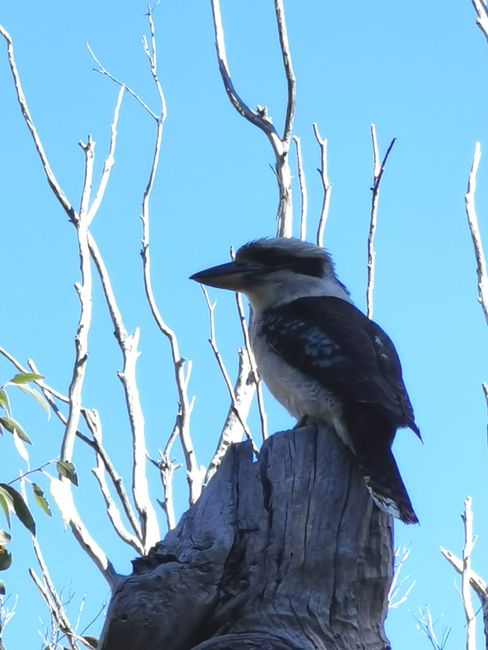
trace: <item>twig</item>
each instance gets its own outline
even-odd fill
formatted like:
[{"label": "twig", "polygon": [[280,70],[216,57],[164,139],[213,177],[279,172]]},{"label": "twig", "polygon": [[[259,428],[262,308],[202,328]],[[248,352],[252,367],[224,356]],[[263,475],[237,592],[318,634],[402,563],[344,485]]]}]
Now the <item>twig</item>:
[{"label": "twig", "polygon": [[238,415],[232,402],[231,404],[220,436],[213,456],[208,466],[203,484],[207,485],[210,480],[217,470],[221,463],[224,456],[231,444],[242,441],[243,430],[241,420],[247,418],[254,394],[256,385],[253,378],[253,374],[248,355],[246,351],[239,349],[238,354],[239,361],[237,378],[234,389],[235,400],[239,405]]},{"label": "twig", "polygon": [[373,297],[375,274],[375,259],[374,240],[377,223],[377,213],[380,190],[380,184],[385,168],[387,160],[397,138],[392,139],[383,159],[380,164],[379,153],[376,134],[375,124],[371,124],[371,132],[373,152],[373,186],[371,187],[372,195],[369,232],[368,237],[368,271],[366,295],[367,311],[368,318],[372,318],[373,314]]},{"label": "twig", "polygon": [[293,139],[295,144],[297,160],[298,176],[301,198],[300,232],[299,236],[302,241],[306,239],[307,220],[308,198],[305,174],[303,166],[303,162],[300,138],[294,134]]},{"label": "twig", "polygon": [[48,568],[45,562],[38,542],[34,536],[32,540],[35,554],[40,568],[43,581],[41,581],[34,571],[30,568],[29,573],[47,606],[52,616],[57,623],[62,633],[65,635],[72,650],[78,650],[77,641],[78,636],[70,623],[63,606],[61,599],[58,594],[51,579]]},{"label": "twig", "polygon": [[209,343],[216,359],[231,399],[232,407],[240,423],[247,438],[251,443],[254,451],[257,455],[258,451],[252,436],[240,411],[240,406],[236,399],[235,393],[227,371],[225,365],[219,352],[215,336],[215,326],[214,317],[215,303],[211,303],[206,289],[202,284],[202,288],[209,311],[209,316],[210,332]]},{"label": "twig", "polygon": [[93,69],[98,72],[104,76],[106,76],[123,89],[127,91],[141,106],[144,110],[148,112],[151,117],[157,121],[158,117],[132,88],[128,86],[113,75],[104,67],[98,58],[95,54],[90,45],[87,42],[86,46],[91,56],[97,65],[99,69],[95,68]]},{"label": "twig", "polygon": [[279,202],[277,214],[277,236],[290,237],[292,233],[292,208],[291,173],[289,165],[289,148],[294,110],[294,79],[286,32],[286,26],[283,8],[281,0],[275,0],[275,10],[277,18],[281,49],[288,85],[288,99],[283,140],[278,134],[267,112],[266,108],[258,106],[256,111],[252,110],[239,95],[233,84],[227,59],[224,33],[220,5],[220,0],[211,0],[215,39],[216,51],[220,72],[228,98],[238,113],[264,133],[270,142],[275,156],[275,170],[279,191]]},{"label": "twig", "polygon": [[429,604],[424,609],[420,608],[419,610],[420,618],[417,619],[417,627],[426,637],[430,642],[434,650],[443,650],[445,647],[451,631],[451,628],[443,628],[442,635],[440,642],[438,639],[434,627],[434,623],[432,619],[432,615]]},{"label": "twig", "polygon": [[395,549],[395,562],[394,573],[388,596],[388,609],[397,609],[408,600],[408,598],[415,585],[415,579],[404,590],[403,594],[400,597],[400,592],[404,584],[409,579],[409,575],[400,579],[401,572],[410,555],[411,549],[407,547],[403,547]]},{"label": "twig", "polygon": [[3,37],[7,44],[8,61],[13,79],[19,105],[27,127],[31,134],[49,184],[52,190],[67,214],[70,220],[74,221],[76,215],[75,211],[58,182],[51,168],[36,128],[29,110],[22,86],[15,60],[13,42],[11,36],[4,27],[0,25],[0,35]]},{"label": "twig", "polygon": [[[75,434],[93,449],[98,464],[101,464],[111,480],[124,511],[134,532],[140,541],[142,538],[141,528],[134,514],[122,479],[116,470],[102,443],[102,427],[99,415],[96,410],[92,410],[82,407],[81,413],[92,436],[92,440],[79,431]],[[56,406],[52,397],[69,404],[69,398],[46,384],[42,381],[36,381],[36,383],[43,392],[46,399],[54,412],[61,421],[66,425],[66,417]],[[12,357],[8,355],[10,359],[21,372],[27,372],[27,370]],[[35,363],[30,359],[28,362],[31,370],[37,374],[41,374]],[[0,353],[6,355],[5,351],[0,347]]]},{"label": "twig", "polygon": [[474,154],[468,181],[467,191],[465,197],[465,204],[468,223],[473,244],[477,268],[478,286],[478,298],[484,313],[487,324],[488,324],[488,277],[486,259],[484,253],[478,222],[475,204],[475,197],[477,181],[477,176],[481,155],[481,147],[479,142],[476,142]]},{"label": "twig", "polygon": [[328,141],[321,137],[317,124],[313,122],[313,129],[315,137],[319,145],[321,154],[321,166],[319,170],[323,189],[323,198],[321,212],[317,229],[316,244],[321,247],[323,246],[324,233],[329,211],[332,188],[328,175],[327,150]]},{"label": "twig", "polygon": [[281,50],[287,84],[287,90],[288,96],[285,123],[282,140],[289,144],[292,132],[295,108],[296,100],[296,81],[293,69],[288,39],[283,0],[275,0],[275,11],[278,29]]},{"label": "twig", "polygon": [[249,328],[244,313],[241,294],[235,293],[236,302],[245,348],[253,374],[253,381],[256,386],[257,402],[261,428],[262,440],[263,442],[268,438],[267,416],[265,408],[262,388],[263,384],[259,373],[250,341]]},{"label": "twig", "polygon": [[477,14],[477,19],[476,23],[488,41],[488,7],[485,0],[472,0],[473,7],[474,7]]},{"label": "twig", "polygon": [[104,197],[107,186],[109,181],[112,168],[115,163],[115,151],[117,139],[117,129],[122,101],[126,88],[122,86],[119,91],[114,110],[114,114],[111,126],[111,134],[110,138],[109,151],[105,160],[98,188],[92,203],[89,209],[88,222],[90,223],[96,215]]},{"label": "twig", "polygon": [[[144,37],[143,44],[160,102],[152,161],[147,182],[142,201],[141,216],[143,231],[141,256],[143,263],[143,272],[145,291],[151,313],[158,328],[169,342],[174,370],[175,382],[178,394],[177,433],[180,439],[186,464],[186,475],[189,487],[189,500],[191,505],[197,500],[201,491],[201,476],[190,432],[190,421],[192,410],[188,394],[188,388],[191,372],[191,362],[187,363],[180,354],[179,345],[176,334],[168,325],[161,314],[155,298],[152,286],[152,281],[150,247],[150,199],[158,166],[163,132],[163,127],[166,116],[166,105],[164,93],[158,77],[157,56],[154,26],[151,10],[148,14],[150,29],[150,47]],[[166,466],[170,471],[162,474],[163,486],[165,493],[165,505],[168,522],[173,528],[173,505],[168,502],[168,495],[172,491],[168,481],[172,479],[173,473],[169,456],[166,456]]]}]

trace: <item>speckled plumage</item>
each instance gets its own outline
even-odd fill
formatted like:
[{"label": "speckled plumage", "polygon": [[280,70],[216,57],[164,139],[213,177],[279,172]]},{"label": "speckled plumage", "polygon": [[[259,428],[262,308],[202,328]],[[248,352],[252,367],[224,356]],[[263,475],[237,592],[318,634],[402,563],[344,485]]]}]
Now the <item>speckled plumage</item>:
[{"label": "speckled plumage", "polygon": [[298,421],[306,416],[310,421],[331,423],[341,438],[353,451],[368,488],[379,507],[408,523],[417,523],[417,519],[391,450],[397,428],[408,427],[420,436],[409,397],[403,382],[401,364],[393,344],[385,332],[353,305],[349,292],[337,277],[331,257],[325,250],[308,243],[293,239],[261,239],[243,246],[237,253],[234,263],[207,270],[192,277],[203,283],[241,291],[247,295],[252,305],[251,340],[260,374],[273,395]]}]

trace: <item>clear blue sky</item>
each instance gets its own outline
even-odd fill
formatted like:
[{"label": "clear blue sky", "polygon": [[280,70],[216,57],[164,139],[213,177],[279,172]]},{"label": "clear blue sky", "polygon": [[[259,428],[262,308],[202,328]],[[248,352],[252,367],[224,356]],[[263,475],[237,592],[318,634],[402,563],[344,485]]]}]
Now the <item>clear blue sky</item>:
[{"label": "clear blue sky", "polygon": [[[476,297],[475,265],[464,210],[464,191],[476,139],[488,148],[488,53],[469,0],[397,3],[289,2],[285,5],[298,91],[295,133],[301,136],[310,196],[311,228],[320,209],[319,153],[310,126],[315,120],[329,143],[329,171],[334,190],[325,241],[358,305],[364,307],[366,248],[372,164],[369,123],[376,122],[382,152],[392,137],[398,137],[383,180],[379,210],[375,319],[392,335],[403,360],[405,377],[425,442],[422,446],[408,430],[398,433],[395,451],[422,525],[414,528],[396,524],[396,542],[413,548],[405,573],[417,582],[407,604],[391,614],[387,629],[395,650],[430,647],[416,629],[417,609],[429,603],[440,628],[453,626],[447,649],[463,645],[464,621],[453,572],[438,552],[441,544],[459,553],[462,541],[461,513],[465,496],[473,496],[478,542],[473,567],[488,579],[488,527],[486,411],[480,385],[487,377],[486,328]],[[207,310],[198,287],[187,279],[192,272],[227,259],[229,247],[274,232],[276,189],[269,163],[274,159],[264,135],[239,117],[227,101],[216,66],[209,2],[162,2],[156,11],[160,73],[168,104],[161,164],[152,203],[154,287],[167,321],[177,330],[183,355],[195,363],[190,392],[197,397],[192,430],[200,463],[208,462],[229,404],[225,389],[207,342]],[[117,88],[95,72],[84,44],[88,41],[106,66],[154,105],[156,100],[139,39],[147,31],[144,2],[29,2],[4,4],[0,20],[13,36],[26,95],[53,168],[70,199],[77,203],[82,181],[82,155],[77,143],[91,132],[98,145],[98,171],[105,151]],[[2,43],[0,58],[1,115],[0,206],[2,245],[2,311],[0,344],[22,361],[32,356],[51,385],[66,393],[70,377],[78,304],[73,285],[79,278],[74,231],[49,191],[17,105]],[[142,296],[139,208],[149,162],[154,124],[128,96],[124,101],[119,128],[119,145],[111,185],[92,229],[110,269],[128,330],[141,325],[140,388],[146,415],[149,451],[154,457],[173,427],[176,401],[167,344],[157,334]],[[251,106],[266,105],[277,126],[283,123],[285,90],[271,0],[226,1],[222,2],[230,65],[238,90]],[[90,361],[83,402],[101,412],[106,442],[122,472],[128,470],[129,437],[117,375],[121,362],[100,292],[96,284]],[[50,520],[38,513],[39,537],[57,586],[73,596],[69,611],[74,614],[86,594],[82,622],[89,623],[109,594],[106,585],[63,527],[57,512]],[[35,563],[26,531],[14,522],[14,567],[1,576],[18,603],[4,640],[10,649],[42,647],[36,630],[49,619],[26,572]],[[132,553],[113,536],[96,504],[99,497],[90,472],[92,457],[80,447],[77,462],[81,484],[76,496],[93,532],[121,572],[129,572]],[[57,456],[62,429],[23,396],[14,402],[15,414],[33,438],[32,465]],[[239,335],[232,296],[217,295],[218,340],[229,369],[234,373]],[[481,226],[487,242],[488,157],[481,162],[477,203]],[[22,464],[6,436],[1,443],[1,480],[13,479]],[[268,397],[270,430],[288,428],[293,421]],[[184,478],[179,477],[178,511],[185,510]],[[149,474],[154,497],[160,496],[157,472]],[[0,382],[13,372],[0,360]]]}]

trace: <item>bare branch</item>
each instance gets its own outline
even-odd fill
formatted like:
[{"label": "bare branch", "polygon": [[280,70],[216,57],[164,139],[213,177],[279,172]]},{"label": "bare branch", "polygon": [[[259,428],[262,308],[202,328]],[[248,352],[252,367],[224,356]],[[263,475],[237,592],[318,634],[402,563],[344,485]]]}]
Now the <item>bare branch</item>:
[{"label": "bare branch", "polygon": [[81,275],[81,282],[75,285],[80,301],[80,314],[75,339],[75,359],[72,377],[69,389],[69,408],[68,419],[61,447],[61,460],[71,461],[73,456],[74,442],[80,419],[82,390],[84,381],[88,356],[88,336],[91,324],[92,306],[92,279],[90,253],[88,241],[89,207],[93,175],[94,157],[94,148],[95,144],[92,138],[88,136],[87,145],[81,144],[85,157],[85,176],[83,186],[79,213],[74,223],[76,228]]},{"label": "bare branch", "polygon": [[287,84],[287,90],[288,96],[285,123],[282,141],[289,144],[292,133],[296,99],[296,81],[293,69],[288,39],[283,0],[275,0],[275,9],[281,50]]},{"label": "bare branch", "polygon": [[252,370],[247,352],[241,349],[238,350],[239,360],[238,373],[236,383],[234,389],[235,400],[239,407],[238,414],[232,403],[231,404],[220,436],[213,456],[208,466],[204,481],[206,486],[217,470],[231,444],[241,442],[242,438],[243,430],[240,418],[246,418],[250,408],[256,385],[254,379]]},{"label": "bare branch", "polygon": [[141,519],[144,548],[147,550],[159,540],[159,527],[156,514],[150,498],[146,470],[145,423],[136,378],[136,365],[139,354],[138,347],[140,332],[138,328],[130,336],[125,328],[114,294],[109,274],[94,238],[89,234],[90,251],[101,280],[103,291],[114,327],[114,333],[122,353],[124,365],[122,371],[117,374],[123,386],[132,435],[133,466],[132,489],[137,510]]},{"label": "bare branch", "polygon": [[244,101],[237,92],[232,81],[227,59],[223,26],[220,5],[220,0],[211,0],[217,58],[220,72],[228,98],[238,113],[263,132],[269,140],[275,155],[275,170],[279,191],[279,202],[277,214],[277,237],[290,237],[292,233],[292,223],[293,217],[292,208],[291,173],[289,165],[289,148],[294,109],[294,80],[286,33],[283,9],[281,5],[281,0],[275,0],[275,6],[282,49],[282,53],[288,85],[288,101],[283,140],[280,138],[267,112],[266,108],[258,106],[256,111],[252,110]]},{"label": "bare branch", "polygon": [[74,221],[76,217],[75,211],[58,182],[51,168],[46,154],[29,110],[22,86],[15,60],[13,42],[11,36],[4,27],[0,25],[0,34],[7,43],[8,60],[13,79],[19,105],[26,124],[31,134],[49,185],[71,221]]},{"label": "bare branch", "polygon": [[143,38],[143,45],[149,64],[160,102],[152,161],[142,203],[141,218],[143,228],[142,251],[144,285],[149,306],[156,325],[169,342],[174,369],[174,374],[179,404],[176,425],[168,441],[166,450],[162,455],[160,468],[165,500],[164,505],[169,527],[174,527],[174,506],[169,501],[173,489],[169,483],[173,476],[174,468],[169,456],[169,451],[177,433],[181,442],[185,459],[189,489],[190,504],[197,500],[201,491],[201,476],[190,432],[190,420],[192,409],[188,394],[188,386],[191,373],[191,363],[187,363],[180,354],[178,341],[175,332],[167,325],[157,305],[152,286],[150,246],[150,199],[158,166],[163,132],[163,127],[166,116],[166,105],[164,93],[158,76],[156,44],[154,26],[151,11],[148,15],[150,29],[150,48],[145,38]]},{"label": "bare branch", "polygon": [[297,136],[292,136],[295,143],[297,161],[298,175],[301,198],[300,232],[299,236],[302,241],[306,239],[307,220],[308,198],[305,175],[304,171],[300,138]]},{"label": "bare branch", "polygon": [[259,373],[250,341],[249,330],[243,307],[241,294],[235,293],[236,303],[246,351],[252,371],[252,380],[256,387],[258,410],[261,426],[262,442],[268,437],[267,418],[265,407],[262,388],[263,384]]},{"label": "bare branch", "polygon": [[48,568],[45,562],[39,545],[35,537],[32,537],[34,550],[41,572],[42,578],[42,582],[32,569],[29,570],[30,575],[39,591],[52,616],[56,621],[61,631],[65,635],[72,650],[78,650],[77,642],[77,635],[70,623],[63,606],[61,599],[58,594],[51,579]]},{"label": "bare branch", "polygon": [[419,613],[419,617],[417,620],[417,627],[426,637],[430,642],[434,650],[444,650],[452,628],[444,628],[442,631],[441,639],[439,640],[435,631],[430,607],[428,604],[424,609],[420,608]]},{"label": "bare branch", "polygon": [[96,71],[112,80],[115,83],[128,92],[141,106],[144,110],[148,112],[151,117],[157,121],[158,117],[141,98],[138,94],[133,91],[132,89],[109,72],[103,65],[95,54],[90,45],[87,42],[86,46],[90,54],[97,65],[99,67],[94,69]]},{"label": "bare branch", "polygon": [[[470,584],[477,595],[480,601],[483,615],[485,639],[488,641],[488,584],[475,572],[471,568],[470,575]],[[464,565],[463,560],[454,555],[451,551],[441,547],[441,553],[458,573],[462,576]]]},{"label": "bare branch", "polygon": [[488,41],[488,7],[485,0],[472,0],[473,7],[474,7],[477,14],[477,19],[476,23]]},{"label": "bare branch", "polygon": [[397,138],[392,139],[383,159],[380,164],[379,153],[376,134],[375,124],[371,124],[371,132],[373,152],[373,175],[372,198],[370,218],[370,225],[368,237],[368,274],[366,295],[367,311],[368,318],[372,318],[373,314],[373,297],[375,274],[375,259],[374,240],[377,223],[377,213],[380,190],[380,184],[385,168],[387,160]]},{"label": "bare branch", "polygon": [[[415,579],[407,586],[405,586],[405,582],[410,578],[407,576],[400,578],[403,569],[409,557],[411,549],[407,547],[401,547],[396,549],[395,550],[395,569],[388,596],[388,609],[397,609],[408,600],[408,598],[415,585]],[[403,594],[399,594],[403,589]]]},{"label": "bare branch", "polygon": [[122,101],[125,91],[125,87],[122,86],[119,91],[114,111],[114,114],[111,126],[111,133],[109,151],[104,163],[103,169],[98,188],[96,192],[94,200],[89,209],[88,223],[89,221],[89,224],[97,213],[103,199],[109,180],[112,168],[115,162],[115,150],[117,138],[117,128]]},{"label": "bare branch", "polygon": [[257,455],[258,450],[254,442],[252,435],[248,428],[244,418],[240,411],[240,406],[236,399],[235,393],[227,371],[225,365],[219,352],[215,336],[215,322],[214,317],[215,303],[211,303],[206,289],[202,284],[202,291],[203,291],[209,312],[210,332],[209,343],[216,359],[231,399],[232,407],[240,423],[247,438],[251,443],[254,451]]},{"label": "bare branch", "polygon": [[321,213],[317,230],[316,242],[318,246],[323,246],[324,232],[329,210],[332,187],[328,175],[327,152],[327,140],[321,137],[317,124],[313,122],[313,129],[315,137],[319,145],[321,154],[321,168],[318,170],[320,174],[323,190],[323,199]]},{"label": "bare branch", "polygon": [[473,244],[477,268],[478,286],[478,298],[484,313],[487,324],[488,324],[488,277],[486,260],[483,248],[478,222],[475,204],[475,197],[477,181],[477,176],[481,155],[481,147],[479,142],[476,142],[473,159],[468,181],[467,191],[465,197],[465,204],[468,223]]}]

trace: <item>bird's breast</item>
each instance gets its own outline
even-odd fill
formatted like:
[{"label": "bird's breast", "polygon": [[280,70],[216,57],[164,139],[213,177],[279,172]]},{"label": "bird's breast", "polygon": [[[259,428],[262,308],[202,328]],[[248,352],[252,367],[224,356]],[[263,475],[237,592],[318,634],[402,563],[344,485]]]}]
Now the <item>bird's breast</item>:
[{"label": "bird's breast", "polygon": [[333,392],[325,388],[317,381],[291,365],[271,348],[269,344],[258,319],[251,326],[251,342],[259,372],[266,385],[275,398],[288,410],[290,414],[299,419],[305,416],[321,421],[335,422],[340,416],[342,409],[341,402]]}]

